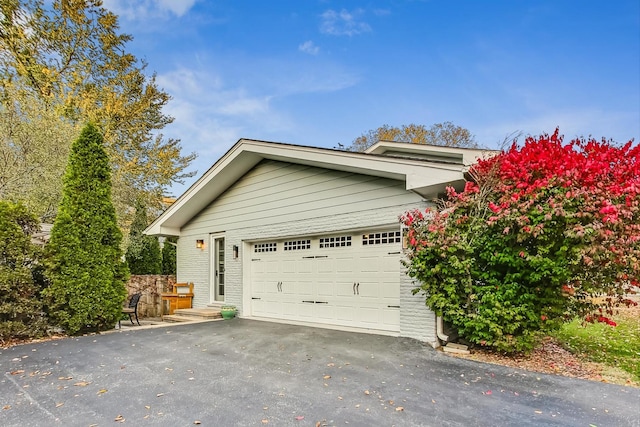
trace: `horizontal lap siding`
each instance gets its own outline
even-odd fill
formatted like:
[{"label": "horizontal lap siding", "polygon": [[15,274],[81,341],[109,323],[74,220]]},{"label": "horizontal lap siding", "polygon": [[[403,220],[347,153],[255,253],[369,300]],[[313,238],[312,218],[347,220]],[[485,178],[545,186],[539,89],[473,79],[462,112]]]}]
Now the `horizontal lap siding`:
[{"label": "horizontal lap siding", "polygon": [[422,199],[417,195],[406,191],[403,182],[342,172],[329,171],[322,169],[276,162],[267,161],[260,164],[240,180],[230,189],[202,212],[182,230],[186,232],[211,231],[211,225],[215,224],[217,230],[225,231],[252,226],[268,225],[323,217],[418,202]]}]

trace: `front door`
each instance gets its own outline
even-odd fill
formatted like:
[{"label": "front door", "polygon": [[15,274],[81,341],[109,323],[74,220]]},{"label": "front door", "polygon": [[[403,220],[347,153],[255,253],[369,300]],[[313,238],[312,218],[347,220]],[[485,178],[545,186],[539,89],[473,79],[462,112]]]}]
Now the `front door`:
[{"label": "front door", "polygon": [[225,288],[225,239],[223,235],[212,235],[211,240],[212,256],[211,263],[212,267],[211,271],[212,275],[212,288],[211,292],[212,298],[212,302],[224,302]]}]

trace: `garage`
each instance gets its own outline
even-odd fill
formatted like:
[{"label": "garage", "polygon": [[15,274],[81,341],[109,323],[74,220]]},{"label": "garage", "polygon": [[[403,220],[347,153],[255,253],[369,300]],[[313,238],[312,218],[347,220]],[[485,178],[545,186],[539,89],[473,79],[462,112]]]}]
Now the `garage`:
[{"label": "garage", "polygon": [[292,238],[251,243],[250,293],[251,297],[251,315],[257,317],[399,332],[399,321],[400,263],[402,251],[400,229],[387,228],[364,232]]},{"label": "garage", "polygon": [[433,201],[452,187],[459,191],[464,187],[469,166],[492,153],[481,150],[380,141],[362,153],[266,141],[241,139],[206,171],[202,177],[145,230],[145,234],[177,237],[177,281],[194,283],[193,307],[216,310],[222,305],[236,305],[238,317],[339,328],[406,337],[437,344],[436,317],[425,305],[424,295],[413,294],[416,284],[402,266],[402,233],[398,217],[406,212],[434,207]]}]

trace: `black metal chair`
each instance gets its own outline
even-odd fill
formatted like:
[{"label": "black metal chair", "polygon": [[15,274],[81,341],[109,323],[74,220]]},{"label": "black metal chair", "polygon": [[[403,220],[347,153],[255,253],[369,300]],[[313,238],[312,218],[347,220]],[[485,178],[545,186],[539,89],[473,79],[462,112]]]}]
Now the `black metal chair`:
[{"label": "black metal chair", "polygon": [[[140,327],[137,310],[138,304],[141,297],[141,293],[137,293],[132,295],[127,308],[126,306],[122,310],[122,314],[128,314],[130,320],[133,326],[134,325],[133,318],[135,315],[135,320]],[[119,320],[118,324],[121,329],[121,321]]]}]

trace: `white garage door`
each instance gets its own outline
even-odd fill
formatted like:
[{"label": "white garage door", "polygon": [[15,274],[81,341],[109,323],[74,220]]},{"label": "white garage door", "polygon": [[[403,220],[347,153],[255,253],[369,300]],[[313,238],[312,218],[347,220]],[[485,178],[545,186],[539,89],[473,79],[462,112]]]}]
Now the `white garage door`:
[{"label": "white garage door", "polygon": [[383,230],[367,233],[318,236],[255,243],[251,244],[251,312],[253,316],[391,331],[399,332],[399,296],[400,280],[401,232],[396,230]]}]

